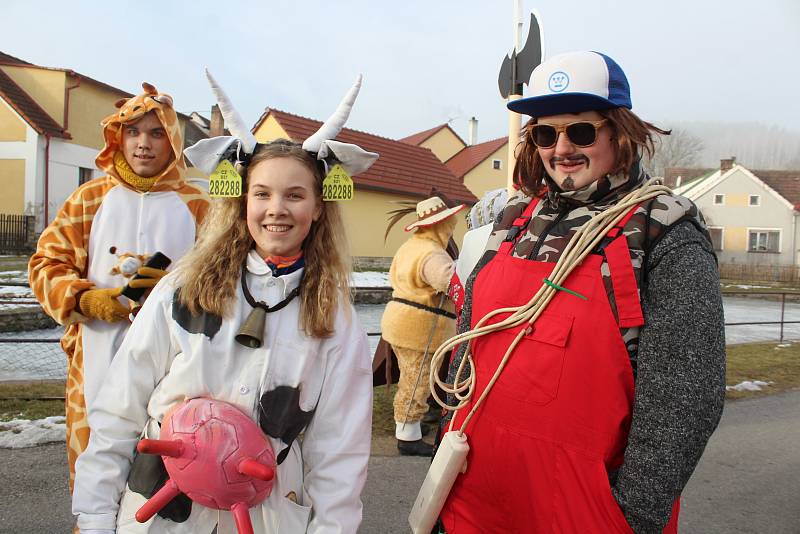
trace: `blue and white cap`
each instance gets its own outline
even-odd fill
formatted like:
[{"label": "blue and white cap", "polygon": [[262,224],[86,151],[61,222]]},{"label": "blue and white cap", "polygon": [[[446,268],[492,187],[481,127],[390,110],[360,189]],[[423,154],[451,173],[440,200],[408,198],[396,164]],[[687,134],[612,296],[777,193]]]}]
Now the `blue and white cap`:
[{"label": "blue and white cap", "polygon": [[620,66],[611,58],[598,52],[590,51],[563,53],[551,58],[535,68],[529,82],[529,96],[508,103],[507,107],[513,111],[535,117],[539,117],[621,107],[632,108],[629,85],[626,77]]}]

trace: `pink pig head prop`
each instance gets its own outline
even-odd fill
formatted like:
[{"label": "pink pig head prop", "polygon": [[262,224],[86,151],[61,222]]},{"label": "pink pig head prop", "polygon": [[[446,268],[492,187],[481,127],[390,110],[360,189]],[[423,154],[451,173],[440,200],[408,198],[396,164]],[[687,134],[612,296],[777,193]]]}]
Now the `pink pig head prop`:
[{"label": "pink pig head prop", "polygon": [[142,439],[136,449],[141,453],[161,455],[170,478],[162,488],[137,511],[136,520],[144,523],[180,493],[184,493],[193,501],[210,508],[231,511],[239,534],[252,534],[253,530],[248,510],[266,499],[272,490],[276,464],[275,457],[270,443],[257,424],[238,408],[226,402],[203,398],[196,398],[178,404],[166,414],[162,423],[160,439]]}]

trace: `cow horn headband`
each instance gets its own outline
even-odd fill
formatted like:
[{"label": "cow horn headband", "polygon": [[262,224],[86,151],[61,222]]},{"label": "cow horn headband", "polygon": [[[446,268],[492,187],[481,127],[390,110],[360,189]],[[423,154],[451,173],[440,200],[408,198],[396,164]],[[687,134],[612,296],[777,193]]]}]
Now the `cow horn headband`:
[{"label": "cow horn headband", "polygon": [[[255,137],[233,105],[230,99],[207,69],[206,75],[217,102],[225,124],[231,135],[204,139],[183,151],[185,156],[200,170],[206,174],[212,174],[223,159],[246,167],[259,144]],[[359,75],[355,82],[343,99],[336,110],[323,124],[317,132],[304,141],[302,148],[310,153],[327,168],[335,163],[340,164],[351,176],[366,171],[378,157],[378,154],[366,151],[356,145],[333,140],[345,125],[361,86],[363,76]]]}]

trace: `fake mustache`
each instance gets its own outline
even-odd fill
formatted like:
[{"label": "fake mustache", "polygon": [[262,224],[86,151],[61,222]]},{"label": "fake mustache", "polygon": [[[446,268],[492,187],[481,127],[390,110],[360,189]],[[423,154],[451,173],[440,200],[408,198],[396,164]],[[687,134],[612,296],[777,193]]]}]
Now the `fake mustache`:
[{"label": "fake mustache", "polygon": [[564,162],[575,163],[584,162],[587,168],[589,167],[590,163],[589,159],[584,155],[580,154],[563,157],[555,156],[549,160],[551,167],[555,167],[556,163]]}]

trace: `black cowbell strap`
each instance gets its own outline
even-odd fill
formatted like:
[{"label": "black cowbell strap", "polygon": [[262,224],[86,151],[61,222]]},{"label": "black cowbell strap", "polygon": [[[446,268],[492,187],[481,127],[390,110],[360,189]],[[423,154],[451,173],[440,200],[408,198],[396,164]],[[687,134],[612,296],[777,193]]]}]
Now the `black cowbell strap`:
[{"label": "black cowbell strap", "polygon": [[290,301],[300,294],[300,285],[294,288],[284,299],[273,306],[269,306],[264,302],[255,300],[247,287],[246,276],[247,271],[245,266],[243,266],[241,280],[242,289],[245,299],[252,308],[260,307],[267,313],[278,311],[288,305]]}]

